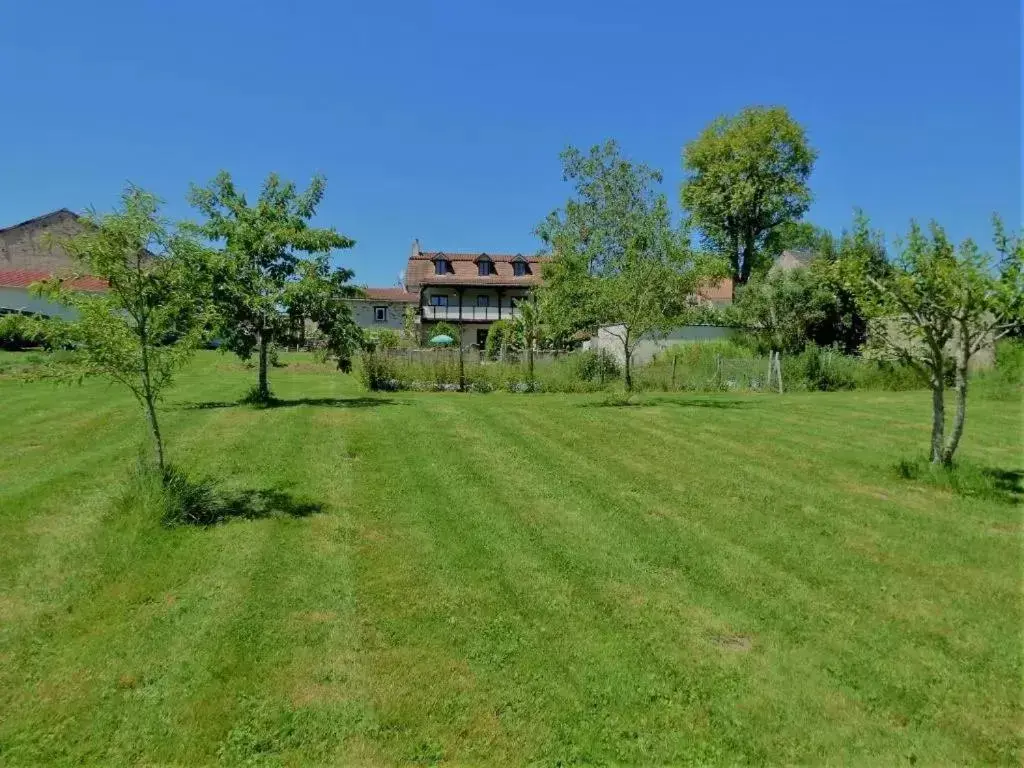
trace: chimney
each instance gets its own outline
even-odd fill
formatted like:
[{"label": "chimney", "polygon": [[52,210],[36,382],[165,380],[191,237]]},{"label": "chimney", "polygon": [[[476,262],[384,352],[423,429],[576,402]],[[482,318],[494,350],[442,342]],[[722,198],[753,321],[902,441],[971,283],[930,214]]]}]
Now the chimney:
[{"label": "chimney", "polygon": [[421,254],[420,248],[420,244],[418,238],[414,238],[412,245],[411,251],[410,258],[416,258]]}]

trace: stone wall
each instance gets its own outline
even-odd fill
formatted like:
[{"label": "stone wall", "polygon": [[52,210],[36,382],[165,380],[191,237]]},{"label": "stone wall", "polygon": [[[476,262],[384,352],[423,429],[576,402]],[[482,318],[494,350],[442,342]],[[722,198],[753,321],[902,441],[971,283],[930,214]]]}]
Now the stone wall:
[{"label": "stone wall", "polygon": [[76,215],[66,210],[60,210],[19,225],[0,231],[0,271],[22,270],[43,271],[54,273],[68,271],[74,267],[72,260],[58,244],[49,240],[58,240],[79,234],[84,228]]}]

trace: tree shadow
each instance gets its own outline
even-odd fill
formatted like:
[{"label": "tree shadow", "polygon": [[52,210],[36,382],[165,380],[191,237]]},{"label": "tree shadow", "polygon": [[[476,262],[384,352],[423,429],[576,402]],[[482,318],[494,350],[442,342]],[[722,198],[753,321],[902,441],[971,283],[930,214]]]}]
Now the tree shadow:
[{"label": "tree shadow", "polygon": [[245,489],[225,491],[217,488],[215,481],[207,478],[191,478],[173,467],[169,467],[162,480],[163,512],[164,525],[207,528],[236,519],[255,520],[274,517],[290,517],[301,518],[324,511],[324,504],[296,497],[280,488]]},{"label": "tree shadow", "polygon": [[755,404],[751,401],[739,399],[708,399],[684,397],[666,397],[634,399],[627,397],[610,397],[603,400],[581,403],[579,407],[592,408],[621,408],[671,406],[687,408],[730,409],[737,408],[748,408]]},{"label": "tree shadow", "polygon": [[341,408],[368,408],[392,405],[406,405],[407,403],[386,398],[367,397],[334,398],[328,397],[322,398],[306,398],[284,399],[274,398],[265,404],[259,405],[254,405],[243,400],[227,401],[209,401],[197,402],[187,401],[179,404],[180,408],[186,410],[199,410],[229,408],[248,406],[259,409],[269,409],[305,406]]},{"label": "tree shadow", "polygon": [[992,489],[1002,495],[1008,500],[1014,503],[1020,503],[1024,498],[1024,470],[1008,470],[996,468],[987,468],[982,470],[982,474],[991,481]]},{"label": "tree shadow", "polygon": [[252,520],[278,516],[304,517],[324,511],[324,504],[299,499],[287,492],[272,488],[246,489],[225,494],[220,503],[220,521],[236,518]]},{"label": "tree shadow", "polygon": [[275,487],[237,489],[220,487],[216,479],[208,476],[193,476],[172,465],[168,465],[162,470],[141,463],[134,475],[130,493],[138,504],[146,506],[154,504],[160,509],[163,524],[170,527],[210,527],[236,518],[253,520],[271,517],[306,517],[324,510],[324,505],[309,499],[295,496],[279,484]]}]

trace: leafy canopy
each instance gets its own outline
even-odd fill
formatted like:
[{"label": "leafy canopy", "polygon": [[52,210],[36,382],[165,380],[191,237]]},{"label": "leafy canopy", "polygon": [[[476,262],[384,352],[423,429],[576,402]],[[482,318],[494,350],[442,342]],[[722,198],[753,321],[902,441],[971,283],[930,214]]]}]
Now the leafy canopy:
[{"label": "leafy canopy", "polygon": [[215,269],[214,298],[218,313],[220,334],[228,348],[244,359],[260,348],[260,397],[270,397],[265,385],[266,346],[287,335],[297,315],[315,321],[328,340],[328,348],[344,363],[357,347],[361,336],[343,299],[358,293],[348,282],[354,276],[349,269],[331,269],[328,256],[333,249],[352,248],[354,241],[331,228],[320,228],[309,225],[325,193],[326,179],[316,175],[306,190],[299,192],[294,183],[283,181],[273,172],[266,178],[256,203],[251,205],[227,172],[222,172],[206,187],[192,186],[190,201],[206,218],[193,229],[212,241],[223,245]]},{"label": "leafy canopy", "polygon": [[[996,257],[983,252],[970,239],[955,248],[939,225],[933,222],[927,233],[914,221],[899,256],[884,274],[873,273],[868,262],[848,264],[847,281],[864,312],[872,319],[870,339],[872,345],[912,366],[933,390],[932,462],[950,465],[964,428],[969,365],[973,356],[999,338],[1020,328],[1024,322],[1024,248],[1019,237],[1007,235],[1001,221],[995,220]],[[949,438],[944,440],[944,386],[950,370],[955,374],[957,411]]]},{"label": "leafy canopy", "polygon": [[683,149],[683,163],[687,176],[681,187],[681,203],[689,213],[691,223],[699,229],[707,246],[729,259],[734,279],[739,283],[746,282],[755,269],[764,266],[768,252],[780,244],[770,238],[775,229],[797,222],[809,208],[811,197],[808,182],[817,154],[809,145],[803,128],[781,107],[748,107],[734,117],[719,117]]},{"label": "leafy canopy", "polygon": [[835,294],[810,267],[782,271],[774,271],[762,277],[756,277],[740,290],[732,312],[749,334],[755,338],[763,351],[778,351],[789,354],[799,353],[814,336],[817,329],[838,312],[838,301]]},{"label": "leafy canopy", "polygon": [[662,178],[658,171],[623,158],[616,142],[610,141],[584,154],[572,147],[562,153],[564,179],[572,181],[575,194],[562,209],[552,212],[537,230],[554,257],[544,268],[545,286],[540,292],[546,324],[553,339],[566,340],[579,330],[593,330],[599,326],[618,326],[611,331],[621,342],[626,361],[625,378],[630,387],[629,360],[641,338],[665,330],[680,322],[700,282],[718,273],[714,263],[689,249],[687,232],[673,227],[666,197],[655,188]]},{"label": "leafy canopy", "polygon": [[517,333],[517,329],[511,320],[502,319],[493,322],[488,330],[485,345],[485,354],[488,359],[503,359],[508,352],[517,352],[522,346],[521,334]]},{"label": "leafy canopy", "polygon": [[860,265],[868,274],[878,277],[885,275],[889,268],[883,235],[870,229],[868,219],[858,209],[852,227],[837,236],[806,223],[787,228],[788,234],[801,236],[803,249],[814,252],[814,256],[806,267],[784,270],[775,267],[762,274],[755,273],[749,282],[738,290],[736,303],[725,312],[730,322],[746,327],[764,350],[777,350],[790,354],[799,352],[808,344],[838,348],[846,354],[856,353],[867,341],[867,318],[842,278],[850,265]]},{"label": "leafy canopy", "polygon": [[60,244],[78,264],[82,273],[105,279],[108,287],[103,293],[76,291],[66,279],[54,278],[36,287],[38,291],[74,309],[76,319],[63,325],[63,342],[75,348],[74,365],[70,371],[79,376],[103,376],[124,385],[145,408],[156,450],[158,462],[163,468],[163,447],[154,404],[172,381],[173,375],[205,338],[209,321],[207,251],[185,233],[170,233],[164,220],[159,217],[157,197],[131,185],[122,194],[120,208],[106,215],[90,211],[84,218],[85,230]]}]

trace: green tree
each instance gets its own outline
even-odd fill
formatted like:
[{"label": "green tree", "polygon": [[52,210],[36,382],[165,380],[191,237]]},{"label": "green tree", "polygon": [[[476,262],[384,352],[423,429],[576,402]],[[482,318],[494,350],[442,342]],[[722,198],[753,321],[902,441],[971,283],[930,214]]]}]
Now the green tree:
[{"label": "green tree", "polygon": [[417,309],[413,304],[407,304],[403,311],[403,335],[405,343],[410,347],[418,347],[421,343],[421,337],[420,326],[417,320]]},{"label": "green tree", "polygon": [[766,237],[762,256],[758,260],[757,268],[752,268],[751,277],[765,273],[778,256],[785,250],[820,253],[825,244],[831,240],[832,236],[830,232],[809,222],[803,221],[787,221],[772,230]]},{"label": "green tree", "polygon": [[745,283],[773,249],[781,244],[771,236],[778,228],[798,222],[812,202],[808,182],[817,154],[808,144],[804,130],[782,107],[748,107],[734,117],[718,117],[693,141],[683,149],[683,163],[687,176],[681,187],[682,206],[689,212],[690,222],[699,229],[706,244],[713,250],[729,259],[734,280],[739,284]]},{"label": "green tree", "polygon": [[363,334],[364,338],[364,348],[371,351],[382,350],[391,350],[398,349],[401,345],[402,339],[398,332],[390,328],[382,328],[380,329],[368,331]]},{"label": "green tree", "polygon": [[701,281],[720,273],[715,264],[690,250],[688,233],[673,228],[667,200],[655,187],[661,180],[660,172],[623,158],[615,141],[610,141],[584,154],[572,147],[562,153],[564,178],[574,183],[575,195],[562,209],[552,212],[538,228],[538,233],[554,255],[544,269],[545,285],[539,294],[543,312],[555,338],[568,338],[580,330],[607,326],[606,331],[621,344],[624,362],[623,372],[626,389],[632,389],[632,356],[641,340],[676,325],[689,307],[689,299]]},{"label": "green tree", "polygon": [[807,343],[814,341],[815,330],[838,312],[838,299],[826,282],[820,280],[815,272],[807,267],[789,270],[773,272],[762,277],[755,277],[739,290],[736,301],[731,310],[734,317],[758,342],[763,351],[777,351],[789,354],[800,353]]},{"label": "green tree", "polygon": [[315,324],[324,344],[323,351],[327,357],[335,357],[340,370],[347,372],[351,369],[351,359],[363,342],[363,332],[353,320],[346,299],[360,296],[362,290],[348,283],[354,275],[350,270],[332,268],[326,255],[321,253],[298,261],[296,265],[296,277],[286,284],[284,291],[284,305],[289,316],[301,318],[303,328],[307,319]]},{"label": "green tree", "polygon": [[184,233],[171,233],[158,213],[159,203],[153,195],[130,185],[122,194],[120,206],[110,214],[88,213],[84,232],[61,243],[68,254],[79,263],[82,272],[105,280],[108,290],[89,293],[74,290],[66,280],[55,278],[38,285],[35,290],[74,309],[76,317],[64,325],[64,341],[76,349],[73,374],[87,376],[100,375],[124,385],[144,409],[158,468],[166,470],[164,446],[155,404],[172,381],[174,372],[184,364],[204,338],[209,320],[206,299],[210,291],[205,264],[210,254]]},{"label": "green tree", "polygon": [[[965,427],[969,361],[982,348],[1021,326],[1024,306],[1024,284],[1022,268],[1024,248],[1019,237],[1007,235],[997,219],[995,240],[998,255],[995,259],[968,240],[955,249],[940,226],[933,223],[927,234],[914,222],[901,252],[890,270],[882,276],[873,275],[866,264],[848,265],[849,284],[871,321],[870,343],[912,366],[931,387],[932,397],[931,463],[951,465]],[[945,383],[951,371],[955,381],[956,409],[948,439],[945,433]]]},{"label": "green tree", "polygon": [[864,345],[867,335],[867,321],[854,296],[846,287],[843,277],[847,264],[860,264],[874,277],[884,276],[889,268],[882,234],[871,230],[867,218],[857,210],[852,229],[843,231],[839,237],[809,225],[804,229],[806,250],[813,250],[814,256],[807,266],[786,270],[773,269],[753,275],[746,285],[738,290],[735,304],[725,310],[729,322],[746,327],[763,348],[797,354],[808,342],[825,347],[837,347],[847,354],[854,354]]},{"label": "green tree", "polygon": [[360,336],[343,298],[350,294],[351,271],[330,268],[327,256],[334,249],[352,248],[354,241],[332,229],[309,226],[326,189],[326,179],[316,175],[307,189],[300,193],[292,182],[284,182],[275,174],[269,174],[254,205],[235,186],[228,172],[222,172],[206,187],[191,187],[190,202],[207,218],[194,229],[213,242],[224,244],[215,271],[214,298],[219,318],[219,331],[228,348],[245,360],[258,351],[258,382],[253,399],[266,403],[271,397],[268,379],[268,352],[270,345],[287,334],[291,323],[288,313],[291,302],[301,300],[302,314],[314,320],[329,339],[329,345],[343,366],[353,352]]},{"label": "green tree", "polygon": [[861,265],[867,274],[877,279],[883,278],[890,269],[883,233],[872,230],[866,216],[858,209],[855,213],[852,229],[845,230],[837,237],[826,231],[818,231],[812,249],[817,255],[807,267],[815,282],[833,294],[835,301],[821,320],[812,324],[809,330],[809,339],[821,346],[838,346],[845,354],[854,354],[863,347],[867,339],[868,322],[855,297],[846,285],[843,276],[848,264]]},{"label": "green tree", "polygon": [[504,360],[509,350],[516,350],[518,346],[515,329],[511,320],[503,320],[494,321],[489,329],[485,344],[485,353],[487,358]]},{"label": "green tree", "polygon": [[526,352],[528,381],[532,382],[534,378],[534,356],[535,350],[542,336],[542,322],[541,305],[533,296],[528,300],[520,302],[517,306],[518,311],[513,320],[513,326],[515,333],[521,340]]}]

